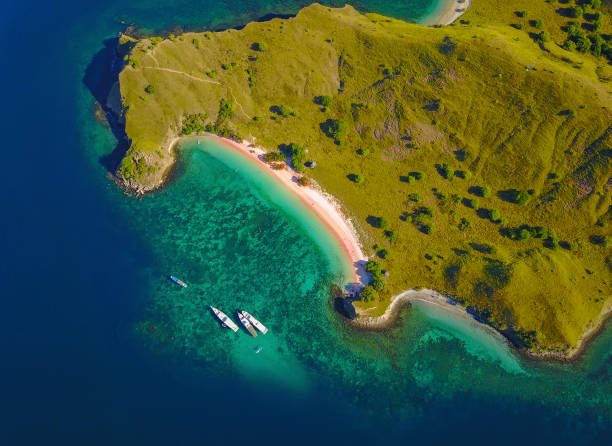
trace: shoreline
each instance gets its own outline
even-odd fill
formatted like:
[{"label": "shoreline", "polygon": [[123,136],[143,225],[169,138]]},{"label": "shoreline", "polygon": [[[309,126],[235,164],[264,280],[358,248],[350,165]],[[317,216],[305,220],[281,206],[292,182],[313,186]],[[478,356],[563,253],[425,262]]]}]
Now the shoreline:
[{"label": "shoreline", "polygon": [[367,276],[364,267],[367,258],[364,254],[355,229],[350,219],[340,210],[340,206],[335,199],[320,189],[316,183],[305,186],[298,185],[297,180],[301,175],[295,172],[287,165],[279,170],[272,169],[263,159],[263,155],[268,152],[248,141],[240,142],[210,134],[203,136],[191,136],[173,139],[169,147],[174,147],[185,142],[195,141],[201,138],[211,139],[242,154],[279,182],[306,206],[321,222],[338,242],[350,263],[352,274],[347,285],[347,291],[358,291],[365,285],[361,278]]},{"label": "shoreline", "polygon": [[[310,210],[330,232],[339,244],[349,261],[352,272],[351,282],[346,285],[346,291],[357,292],[367,284],[361,279],[369,276],[363,267],[368,259],[364,254],[356,231],[350,219],[341,211],[339,203],[331,196],[323,191],[316,183],[301,187],[297,182],[300,175],[292,170],[287,164],[280,170],[273,169],[262,158],[267,151],[246,140],[239,142],[212,134],[174,137],[167,146],[176,161],[176,150],[184,143],[209,138],[241,154],[278,181]],[[447,297],[435,290],[423,288],[418,290],[413,288],[401,292],[393,296],[384,313],[379,316],[364,316],[362,312],[360,317],[352,320],[346,319],[349,325],[357,329],[374,331],[386,329],[396,322],[403,308],[416,301],[432,304],[465,318],[487,330],[490,334],[508,344],[522,356],[534,360],[544,360],[562,362],[574,362],[582,356],[590,343],[605,327],[612,318],[612,303],[605,306],[599,316],[593,321],[592,325],[582,336],[576,346],[566,352],[544,351],[539,352],[520,347],[507,335],[486,322],[479,321],[459,303],[450,303]],[[170,167],[170,172],[156,189],[163,187],[171,178],[176,162]]]},{"label": "shoreline", "polygon": [[385,329],[391,326],[395,322],[403,308],[410,305],[413,302],[419,301],[437,306],[477,324],[494,336],[508,345],[513,346],[509,339],[493,327],[488,324],[478,321],[459,303],[450,303],[448,298],[434,290],[425,288],[421,289],[412,288],[404,291],[394,296],[388,306],[383,315],[374,317],[364,317],[350,321],[351,325],[357,328],[368,330],[374,330]]},{"label": "shoreline", "polygon": [[441,8],[440,8],[424,20],[422,24],[429,26],[446,26],[450,25],[459,19],[471,6],[473,0],[447,0],[446,4]]}]

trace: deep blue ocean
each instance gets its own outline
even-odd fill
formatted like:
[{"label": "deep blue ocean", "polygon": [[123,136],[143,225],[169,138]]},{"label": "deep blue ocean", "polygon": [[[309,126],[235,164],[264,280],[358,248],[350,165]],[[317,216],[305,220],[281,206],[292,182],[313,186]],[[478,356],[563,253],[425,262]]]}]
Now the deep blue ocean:
[{"label": "deep blue ocean", "polygon": [[[112,131],[94,117],[96,96],[107,87],[108,46],[127,21],[151,32],[182,26],[187,29],[217,29],[241,25],[270,14],[292,14],[309,2],[257,0],[215,1],[158,0],[108,1],[30,1],[3,3],[0,21],[3,157],[0,246],[1,309],[0,314],[0,445],[41,445],[342,444],[505,444],[612,445],[612,331],[609,326],[590,346],[584,358],[571,365],[528,362],[476,326],[430,308],[414,306],[393,329],[378,333],[363,333],[346,328],[330,306],[329,288],[342,274],[332,242],[290,197],[279,197],[266,179],[210,142],[184,147],[174,180],[165,190],[138,199],[124,195],[107,176],[106,161],[118,143]],[[270,333],[257,339],[220,329],[205,307],[212,303],[229,312],[246,307],[269,326]],[[354,2],[359,8],[417,22],[438,6],[429,0]],[[178,274],[191,284],[180,290],[167,280],[167,274]]]}]

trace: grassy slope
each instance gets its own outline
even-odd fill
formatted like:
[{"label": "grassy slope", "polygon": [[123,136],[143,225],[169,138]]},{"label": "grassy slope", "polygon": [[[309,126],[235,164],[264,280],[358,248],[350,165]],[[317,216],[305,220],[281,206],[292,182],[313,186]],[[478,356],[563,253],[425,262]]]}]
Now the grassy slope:
[{"label": "grassy slope", "polygon": [[[331,9],[316,4],[302,10],[295,19],[250,24],[243,29],[212,33],[188,33],[175,41],[165,40],[151,48],[148,40],[139,41],[130,56],[140,62],[139,68],[126,67],[120,75],[121,92],[126,110],[126,131],[133,143],[125,163],[143,155],[156,171],[137,180],[143,184],[157,182],[171,159],[164,145],[175,135],[185,114],[205,112],[214,120],[222,97],[237,105],[230,126],[268,148],[293,142],[306,146],[317,167],[308,172],[326,190],[338,198],[356,221],[367,252],[376,244],[393,254],[383,265],[391,271],[386,291],[368,314],[381,314],[393,293],[417,285],[448,291],[490,315],[495,324],[537,334],[537,340],[548,348],[564,349],[577,341],[611,295],[610,270],[605,261],[611,249],[590,244],[590,235],[610,233],[609,228],[594,225],[611,205],[609,148],[612,143],[610,86],[599,79],[605,60],[563,51],[553,41],[563,42],[563,36],[550,29],[553,40],[544,52],[526,33],[508,26],[517,17],[495,0],[479,0],[464,18],[473,23],[442,28],[427,28],[371,14],[361,15],[351,8]],[[491,198],[480,198],[480,208],[498,208],[510,227],[525,224],[553,227],[562,241],[577,242],[577,251],[546,249],[538,238],[518,243],[500,235],[500,227],[462,204],[442,204],[436,193],[469,197],[468,187],[487,184],[493,191]],[[432,235],[426,235],[399,217],[417,206],[428,206],[434,211]],[[345,144],[338,147],[318,126],[328,118],[341,118],[350,124]],[[524,207],[503,201],[495,193],[510,188],[534,188],[539,195]],[[531,15],[543,17],[549,28],[559,28],[561,21],[550,4],[520,0]],[[400,238],[391,246],[381,231],[367,224],[367,216],[385,216]],[[473,173],[471,180],[441,178],[434,165],[443,163]],[[325,113],[313,101],[314,95],[332,95],[334,104]],[[269,110],[282,104],[297,112],[298,117],[281,118]],[[400,181],[412,171],[423,171],[427,179],[411,184]],[[482,254],[469,243],[486,243],[495,247],[495,254]],[[252,42],[265,42],[269,49],[263,53],[251,49]],[[256,85],[249,87],[247,67],[256,69]],[[346,177],[351,173],[363,175],[364,183],[356,184]],[[418,192],[423,203],[410,204],[408,193]],[[470,152],[468,161],[457,161],[457,149]],[[383,68],[401,68],[401,75],[383,75]],[[463,217],[471,222],[471,227],[463,232],[457,226]],[[455,45],[452,51],[441,51],[446,37]],[[579,111],[575,119],[558,113],[567,109]],[[143,92],[149,83],[157,87],[154,95]],[[427,110],[437,101],[444,105],[440,111]],[[220,64],[237,63],[233,70],[223,70]],[[367,157],[356,154],[361,147],[369,150]],[[219,74],[212,80],[206,74],[214,69]],[[162,71],[159,66],[191,75]],[[547,179],[552,172],[562,177],[558,180]]]}]

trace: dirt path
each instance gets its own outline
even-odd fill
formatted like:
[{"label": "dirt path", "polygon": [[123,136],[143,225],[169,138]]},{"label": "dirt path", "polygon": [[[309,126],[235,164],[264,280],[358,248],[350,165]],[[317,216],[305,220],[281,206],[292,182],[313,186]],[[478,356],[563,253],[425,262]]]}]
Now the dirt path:
[{"label": "dirt path", "polygon": [[150,69],[169,72],[183,75],[189,78],[197,81],[221,85],[221,83],[217,81],[202,78],[180,71],[167,68],[159,67],[143,66],[143,69]]}]

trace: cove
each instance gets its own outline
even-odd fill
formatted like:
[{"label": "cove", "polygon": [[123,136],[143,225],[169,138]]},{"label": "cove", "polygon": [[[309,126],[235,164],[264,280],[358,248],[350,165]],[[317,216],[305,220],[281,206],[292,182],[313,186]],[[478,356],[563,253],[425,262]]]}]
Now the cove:
[{"label": "cove", "polygon": [[180,151],[186,153],[181,156],[183,160],[190,151],[199,150],[213,157],[224,164],[249,185],[251,190],[258,199],[267,201],[274,204],[292,224],[301,229],[318,247],[332,274],[336,275],[339,286],[345,284],[351,279],[352,269],[351,262],[333,235],[307,206],[268,172],[241,153],[228,147],[212,137],[200,137],[179,142]]}]

